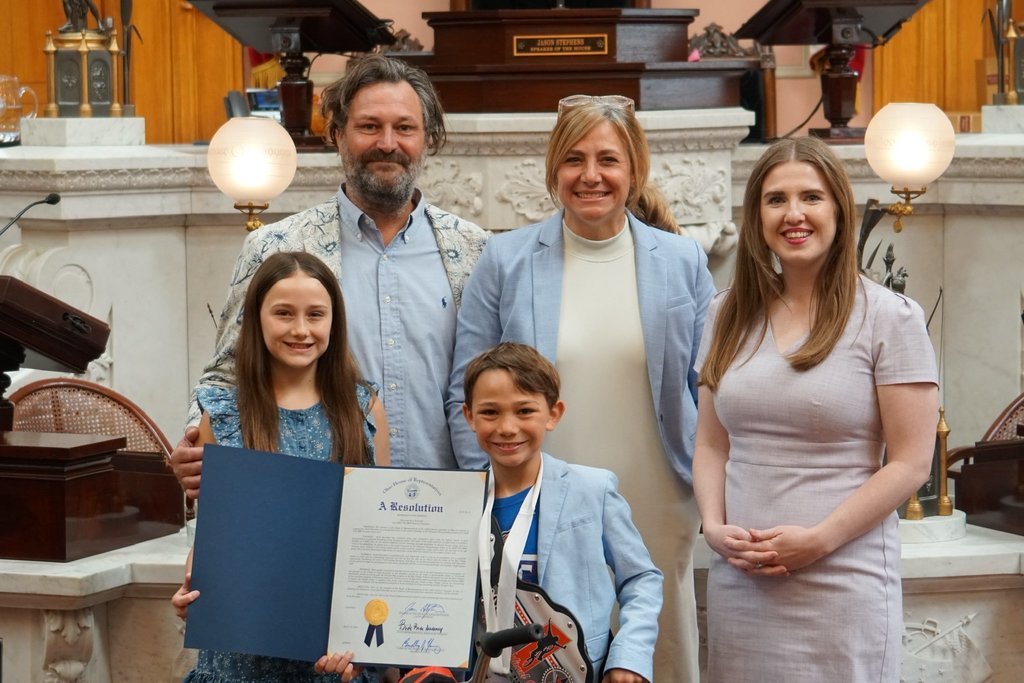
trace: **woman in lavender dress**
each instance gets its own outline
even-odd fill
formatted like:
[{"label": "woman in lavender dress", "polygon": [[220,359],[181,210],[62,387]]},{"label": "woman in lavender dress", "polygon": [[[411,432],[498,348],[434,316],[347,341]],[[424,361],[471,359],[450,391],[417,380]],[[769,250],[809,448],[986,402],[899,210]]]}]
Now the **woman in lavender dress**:
[{"label": "woman in lavender dress", "polygon": [[929,475],[937,418],[936,363],[919,305],[858,275],[855,254],[855,204],[843,164],[823,142],[807,138],[775,142],[755,165],[747,185],[733,286],[712,300],[696,365],[700,370],[698,425],[693,472],[706,543],[714,550],[708,581],[709,680],[714,682],[763,681],[794,683],[898,682],[903,626],[896,509]]}]

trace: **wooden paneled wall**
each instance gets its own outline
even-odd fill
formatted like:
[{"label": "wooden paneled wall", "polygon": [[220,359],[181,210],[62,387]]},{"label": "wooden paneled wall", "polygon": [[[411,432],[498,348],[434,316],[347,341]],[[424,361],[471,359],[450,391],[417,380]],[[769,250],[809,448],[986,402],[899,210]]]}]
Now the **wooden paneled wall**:
[{"label": "wooden paneled wall", "polygon": [[[208,140],[226,119],[223,98],[230,89],[243,89],[243,54],[241,45],[183,0],[134,0],[132,21],[138,28],[143,40],[133,39],[132,78],[137,115],[145,117],[147,144],[188,143]],[[65,21],[61,0],[0,0],[0,73],[14,75],[36,92],[40,100],[40,112],[46,100],[46,64],[43,50],[46,30],[55,32]],[[120,21],[120,0],[93,0],[103,17],[112,17],[118,30],[118,44],[124,47],[124,36]],[[90,15],[90,26],[96,23]]]},{"label": "wooden paneled wall", "polygon": [[223,99],[229,90],[244,90],[242,46],[184,0],[147,0],[134,2],[133,22],[140,27],[145,43],[136,52],[135,78],[134,83],[138,115],[145,117],[147,122],[147,143],[208,141],[226,118]]},{"label": "wooden paneled wall", "polygon": [[[976,61],[994,53],[987,21],[983,20],[984,10],[995,6],[995,0],[931,0],[908,21],[886,46],[874,50],[873,109],[877,111],[888,102],[931,102],[948,112],[964,112],[979,111],[982,104],[987,104],[979,94]],[[1024,15],[1024,9],[1019,2],[1017,17]]]},{"label": "wooden paneled wall", "polygon": [[[244,89],[242,46],[183,0],[134,0],[132,17],[144,40],[134,42],[133,69],[134,100],[138,115],[146,117],[148,143],[186,143],[208,140],[225,119],[222,97],[231,89]],[[930,0],[885,46],[874,50],[873,111],[892,101],[932,102],[947,111],[978,111],[983,102],[977,91],[976,60],[993,55],[987,24],[982,21],[985,8],[994,8],[995,0]],[[46,101],[46,67],[43,52],[45,30],[55,31],[65,22],[61,0],[0,0],[0,73],[15,75],[38,94],[41,108]],[[122,46],[124,38],[120,23],[120,0],[93,0],[103,16],[113,16]],[[1017,19],[1024,18],[1024,3],[1017,3]],[[649,6],[649,0],[638,0],[637,6]],[[462,0],[452,0],[455,8]]]}]

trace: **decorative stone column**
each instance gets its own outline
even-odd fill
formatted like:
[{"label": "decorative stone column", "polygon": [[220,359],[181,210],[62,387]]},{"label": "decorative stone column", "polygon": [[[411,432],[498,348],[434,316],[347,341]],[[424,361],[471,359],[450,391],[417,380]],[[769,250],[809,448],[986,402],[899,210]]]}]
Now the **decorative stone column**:
[{"label": "decorative stone column", "polygon": [[43,622],[45,631],[43,638],[44,642],[43,679],[45,683],[73,683],[81,678],[93,655],[93,630],[94,622],[92,608],[86,608],[75,610],[45,610]]}]

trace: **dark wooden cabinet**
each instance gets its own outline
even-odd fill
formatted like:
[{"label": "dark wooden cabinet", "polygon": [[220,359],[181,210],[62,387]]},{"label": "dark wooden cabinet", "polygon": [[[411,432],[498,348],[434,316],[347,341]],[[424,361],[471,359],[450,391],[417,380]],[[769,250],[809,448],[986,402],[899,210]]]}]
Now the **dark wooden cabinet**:
[{"label": "dark wooden cabinet", "polygon": [[0,558],[22,560],[71,561],[177,532],[185,522],[182,492],[173,475],[164,468],[161,457],[153,454],[114,453],[125,446],[126,437],[28,432],[0,432]]},{"label": "dark wooden cabinet", "polygon": [[623,9],[505,10],[423,13],[434,32],[434,54],[412,59],[430,75],[448,112],[554,112],[560,99],[570,94],[623,95],[633,98],[639,110],[659,110],[739,106],[741,79],[748,69],[759,67],[756,61],[724,60],[688,62],[689,50],[688,31],[698,11],[685,9]]}]

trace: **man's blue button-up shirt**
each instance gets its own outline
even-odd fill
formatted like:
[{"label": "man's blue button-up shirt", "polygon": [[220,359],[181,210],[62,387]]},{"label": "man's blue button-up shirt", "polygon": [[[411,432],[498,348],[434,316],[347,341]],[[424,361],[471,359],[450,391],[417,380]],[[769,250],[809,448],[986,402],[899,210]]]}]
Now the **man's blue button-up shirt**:
[{"label": "man's blue button-up shirt", "polygon": [[340,241],[343,292],[350,346],[364,378],[376,384],[387,415],[391,458],[393,466],[435,468],[456,466],[446,418],[445,406],[455,338],[456,314],[452,293],[421,193],[416,190],[415,206],[405,227],[385,246],[374,222],[347,198],[341,189],[337,196],[342,219]]}]

